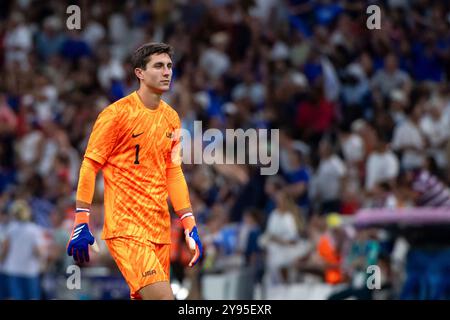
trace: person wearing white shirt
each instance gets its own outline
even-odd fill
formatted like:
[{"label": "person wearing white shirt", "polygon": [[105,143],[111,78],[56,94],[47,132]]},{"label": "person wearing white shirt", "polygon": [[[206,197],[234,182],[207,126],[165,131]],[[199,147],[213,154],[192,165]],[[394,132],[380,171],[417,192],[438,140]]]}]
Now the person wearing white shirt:
[{"label": "person wearing white shirt", "polygon": [[387,142],[379,135],[376,149],[370,153],[366,166],[366,174],[365,187],[366,191],[371,192],[376,185],[383,182],[390,182],[394,180],[398,175],[399,171],[399,162],[395,154],[391,151]]},{"label": "person wearing white shirt", "polygon": [[440,168],[444,168],[447,164],[446,161],[445,148],[444,148],[450,136],[450,119],[446,117],[443,111],[443,102],[434,98],[430,103],[427,114],[421,118],[419,125],[421,130],[430,146],[429,153],[435,160]]},{"label": "person wearing white shirt", "polygon": [[267,273],[270,283],[271,284],[288,281],[289,272],[294,263],[301,254],[301,243],[300,232],[302,225],[299,211],[291,197],[286,194],[283,190],[276,193],[276,208],[270,213],[265,231],[261,240],[261,245],[267,249],[266,264],[268,270]]},{"label": "person wearing white shirt", "polygon": [[423,165],[425,160],[425,155],[424,150],[426,146],[424,138],[419,126],[419,122],[422,116],[423,107],[419,102],[416,105],[409,109],[407,120],[401,123],[396,125],[393,136],[392,145],[393,150],[401,152],[401,166],[405,169],[410,169],[419,167]]},{"label": "person wearing white shirt", "polygon": [[44,241],[43,232],[41,228],[31,221],[31,212],[27,203],[23,200],[16,200],[12,206],[11,213],[14,219],[8,225],[5,236],[5,240],[2,246],[3,258],[3,271],[7,278],[9,295],[12,299],[19,300],[41,299],[41,293],[39,277],[41,263],[41,259],[44,255]]},{"label": "person wearing white shirt", "polygon": [[199,59],[199,65],[205,72],[208,76],[209,80],[212,81],[219,79],[229,68],[231,64],[230,59],[226,52],[227,45],[229,40],[227,34],[222,32],[220,32],[211,36],[211,42],[212,46],[206,49],[201,55]]},{"label": "person wearing white shirt", "polygon": [[25,19],[23,15],[18,12],[14,12],[11,16],[11,24],[7,30],[6,30],[3,43],[5,52],[5,61],[6,65],[10,66],[17,64],[23,71],[28,70],[29,66],[27,57],[33,47],[33,43],[32,34],[31,28],[25,23]]},{"label": "person wearing white shirt", "polygon": [[374,75],[371,80],[372,86],[375,90],[379,90],[383,96],[388,97],[391,91],[395,89],[402,89],[407,91],[405,92],[409,92],[411,87],[411,79],[409,75],[398,67],[398,60],[394,53],[390,53],[385,57],[383,69],[378,70]]},{"label": "person wearing white shirt", "polygon": [[329,141],[322,140],[319,145],[320,162],[313,179],[311,191],[311,198],[319,202],[321,205],[320,209],[321,213],[339,212],[340,210],[341,196],[344,189],[344,179],[347,172],[347,169],[343,161],[333,152],[332,147]]}]

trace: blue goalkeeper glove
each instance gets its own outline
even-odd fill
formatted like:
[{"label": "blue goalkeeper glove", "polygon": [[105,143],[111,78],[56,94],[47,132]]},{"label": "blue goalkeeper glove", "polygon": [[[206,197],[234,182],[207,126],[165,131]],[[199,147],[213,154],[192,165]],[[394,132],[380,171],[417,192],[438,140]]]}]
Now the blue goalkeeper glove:
[{"label": "blue goalkeeper glove", "polygon": [[192,213],[186,213],[181,217],[181,221],[183,225],[185,232],[185,239],[187,244],[193,255],[192,259],[189,263],[189,267],[193,267],[203,256],[203,249],[202,244],[199,237],[197,228],[196,226],[194,217]]},{"label": "blue goalkeeper glove", "polygon": [[67,254],[73,257],[75,261],[81,263],[89,261],[89,250],[88,245],[92,245],[94,250],[94,251],[98,252],[98,247],[92,234],[89,229],[89,209],[77,209],[76,214],[74,226],[67,246]]}]

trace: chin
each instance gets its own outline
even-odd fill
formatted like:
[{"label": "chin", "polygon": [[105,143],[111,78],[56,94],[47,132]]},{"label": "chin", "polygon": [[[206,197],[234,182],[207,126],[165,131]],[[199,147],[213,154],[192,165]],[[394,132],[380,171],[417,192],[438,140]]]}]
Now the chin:
[{"label": "chin", "polygon": [[163,86],[161,86],[160,89],[162,92],[166,92],[170,90],[170,85],[165,86],[167,85]]},{"label": "chin", "polygon": [[153,92],[158,94],[162,94],[168,91],[169,91],[170,87],[171,86],[149,86],[148,88]]}]

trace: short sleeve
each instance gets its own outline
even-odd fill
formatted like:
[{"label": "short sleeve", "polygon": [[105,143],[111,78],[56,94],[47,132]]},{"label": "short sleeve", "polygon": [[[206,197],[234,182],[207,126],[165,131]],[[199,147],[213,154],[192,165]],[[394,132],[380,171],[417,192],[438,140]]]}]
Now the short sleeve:
[{"label": "short sleeve", "polygon": [[346,168],[345,165],[340,158],[336,157],[335,156],[334,163],[337,175],[340,177],[341,177],[345,176],[346,172]]},{"label": "short sleeve", "polygon": [[108,107],[102,111],[97,118],[90,136],[86,150],[85,157],[89,158],[103,165],[107,160],[112,152],[117,139],[118,131],[119,131],[117,117],[115,110],[111,107]]},{"label": "short sleeve", "polygon": [[289,176],[290,183],[297,183],[301,182],[308,183],[309,181],[309,177],[308,173],[305,169],[301,169],[295,172],[290,175]]},{"label": "short sleeve", "polygon": [[33,237],[35,241],[35,245],[39,247],[45,246],[47,244],[45,238],[44,230],[39,226],[38,225],[34,225],[34,227],[32,230]]}]

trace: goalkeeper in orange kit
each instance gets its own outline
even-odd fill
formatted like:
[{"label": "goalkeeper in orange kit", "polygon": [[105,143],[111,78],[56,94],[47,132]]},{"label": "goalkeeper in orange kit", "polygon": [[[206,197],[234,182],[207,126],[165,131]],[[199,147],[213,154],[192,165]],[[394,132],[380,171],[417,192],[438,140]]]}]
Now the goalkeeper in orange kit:
[{"label": "goalkeeper in orange kit", "polygon": [[192,267],[202,257],[202,248],[190,202],[187,185],[181,167],[181,151],[179,130],[181,126],[179,116],[175,110],[161,99],[161,95],[169,89],[172,73],[171,47],[162,43],[150,43],[142,46],[133,53],[132,60],[134,72],[140,83],[138,90],[108,106],[99,114],[91,133],[80,171],[76,201],[76,216],[74,226],[66,251],[78,262],[89,261],[89,245],[96,245],[95,240],[89,230],[89,213],[95,187],[96,174],[101,168],[104,176],[104,198],[105,218],[102,235],[111,254],[129,286],[131,299],[173,299],[170,283],[170,215],[167,202],[168,196],[185,229],[186,241],[192,252],[192,259],[188,265]]}]

